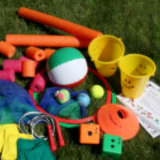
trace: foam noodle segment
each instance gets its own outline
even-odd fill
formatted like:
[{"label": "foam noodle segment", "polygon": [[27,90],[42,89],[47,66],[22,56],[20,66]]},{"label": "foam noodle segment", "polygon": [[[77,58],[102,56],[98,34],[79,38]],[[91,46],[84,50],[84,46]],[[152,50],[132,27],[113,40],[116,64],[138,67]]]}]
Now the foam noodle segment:
[{"label": "foam noodle segment", "polygon": [[[19,60],[21,61],[28,60],[33,60],[24,56],[21,56]],[[39,62],[35,61],[34,60],[35,64],[35,69],[37,69],[39,65]]]},{"label": "foam noodle segment", "polygon": [[30,85],[30,89],[34,91],[34,92],[38,92],[39,93],[43,91],[45,87],[46,83],[46,81],[47,77],[43,74],[45,73],[40,72],[39,74],[38,72],[32,81]]},{"label": "foam noodle segment", "polygon": [[27,61],[22,61],[22,77],[34,77],[35,75],[35,62],[34,61],[26,60]]},{"label": "foam noodle segment", "polygon": [[30,58],[37,61],[41,61],[45,59],[45,52],[41,49],[34,47],[30,46],[32,47],[28,47],[26,51],[26,55]]},{"label": "foam noodle segment", "polygon": [[5,38],[6,42],[15,46],[32,46],[39,47],[37,46],[46,47],[68,47],[83,48],[87,48],[91,40],[88,40],[76,37],[70,36],[64,36],[46,35],[23,35],[7,34]]},{"label": "foam noodle segment", "polygon": [[20,73],[22,71],[21,68],[21,61],[19,60],[4,60],[3,63],[3,68],[4,70],[9,69],[13,69],[14,71],[15,72]]},{"label": "foam noodle segment", "polygon": [[44,51],[46,56],[45,57],[46,60],[50,58],[49,57],[57,50],[46,48]]},{"label": "foam noodle segment", "polygon": [[43,13],[30,9],[22,7],[18,10],[18,15],[22,17],[39,23],[53,27],[66,32],[82,38],[91,40],[97,37],[98,36],[102,35],[102,33],[88,28],[71,22],[65,20],[49,15]]},{"label": "foam noodle segment", "polygon": [[13,70],[11,69],[7,70],[0,70],[0,78],[4,80],[11,81],[9,82],[14,82],[15,80],[15,74]]},{"label": "foam noodle segment", "polygon": [[16,48],[10,44],[6,42],[2,41],[0,41],[0,53],[9,58],[11,58],[14,54],[16,50]]}]

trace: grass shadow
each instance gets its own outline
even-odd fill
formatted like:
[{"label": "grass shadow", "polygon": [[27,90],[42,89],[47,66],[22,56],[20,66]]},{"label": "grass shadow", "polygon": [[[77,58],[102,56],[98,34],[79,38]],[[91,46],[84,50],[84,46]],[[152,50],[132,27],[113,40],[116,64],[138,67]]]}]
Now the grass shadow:
[{"label": "grass shadow", "polygon": [[70,128],[69,131],[70,137],[71,137],[73,142],[78,145],[79,143],[79,127],[73,127],[75,128]]}]

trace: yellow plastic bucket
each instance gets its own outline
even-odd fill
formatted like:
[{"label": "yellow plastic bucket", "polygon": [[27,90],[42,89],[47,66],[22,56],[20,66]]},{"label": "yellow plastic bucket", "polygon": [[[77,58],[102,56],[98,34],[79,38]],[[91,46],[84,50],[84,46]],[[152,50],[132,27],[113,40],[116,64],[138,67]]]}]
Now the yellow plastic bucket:
[{"label": "yellow plastic bucket", "polygon": [[125,48],[123,42],[118,38],[113,36],[107,35],[103,35],[101,36],[100,36],[91,41],[88,48],[88,52],[91,58],[94,62],[96,68],[99,74],[100,74],[105,77],[109,77],[115,74],[116,71],[118,67],[118,62],[120,59],[124,54]]},{"label": "yellow plastic bucket", "polygon": [[121,82],[122,94],[126,97],[133,99],[139,98],[142,94],[145,88],[147,83],[151,76],[154,76],[156,70],[156,66],[154,62],[149,58],[146,56],[139,54],[129,54],[120,59],[118,65],[121,72]]}]

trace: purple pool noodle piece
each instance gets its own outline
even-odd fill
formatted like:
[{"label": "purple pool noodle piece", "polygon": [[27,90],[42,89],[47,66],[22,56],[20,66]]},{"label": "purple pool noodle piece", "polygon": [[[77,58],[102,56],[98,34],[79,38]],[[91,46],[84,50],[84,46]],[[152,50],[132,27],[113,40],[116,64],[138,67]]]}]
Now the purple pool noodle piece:
[{"label": "purple pool noodle piece", "polygon": [[21,65],[21,61],[19,60],[4,60],[3,64],[3,68],[4,70],[8,69],[8,70],[12,69],[15,71],[13,72],[21,73],[22,72]]},{"label": "purple pool noodle piece", "polygon": [[9,80],[7,81],[14,82],[15,80],[15,73],[13,69],[9,69],[5,70],[0,70],[0,78],[4,80]]},{"label": "purple pool noodle piece", "polygon": [[[19,60],[22,61],[26,60],[30,60],[34,61],[34,60],[31,59],[24,56],[21,56]],[[39,64],[39,62],[35,61],[35,68],[36,70],[38,68]]]},{"label": "purple pool noodle piece", "polygon": [[35,92],[38,92],[39,93],[43,91],[45,87],[46,83],[46,81],[47,77],[42,73],[37,73],[34,79],[31,81],[30,88],[32,90]]}]

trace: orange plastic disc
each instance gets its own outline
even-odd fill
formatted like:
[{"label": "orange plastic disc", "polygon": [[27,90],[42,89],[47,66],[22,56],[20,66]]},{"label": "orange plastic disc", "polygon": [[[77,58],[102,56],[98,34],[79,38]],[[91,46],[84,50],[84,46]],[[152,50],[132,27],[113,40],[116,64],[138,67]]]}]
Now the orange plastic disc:
[{"label": "orange plastic disc", "polygon": [[100,129],[102,133],[110,134],[113,135],[117,136],[121,136],[123,140],[127,140],[133,138],[138,133],[139,129],[139,122],[135,114],[129,109],[121,105],[115,104],[108,104],[104,105],[97,110],[95,119],[96,123],[100,125]]}]

